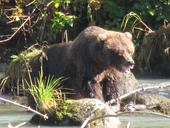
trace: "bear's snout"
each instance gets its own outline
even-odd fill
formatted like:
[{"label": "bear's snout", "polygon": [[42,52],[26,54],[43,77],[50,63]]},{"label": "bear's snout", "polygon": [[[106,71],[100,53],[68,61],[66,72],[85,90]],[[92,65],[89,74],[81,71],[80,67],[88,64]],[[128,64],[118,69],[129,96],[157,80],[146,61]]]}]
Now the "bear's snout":
[{"label": "bear's snout", "polygon": [[131,72],[129,71],[134,68],[135,63],[131,58],[131,60],[126,62],[126,63],[123,64],[125,65],[122,65],[122,71],[127,73]]},{"label": "bear's snout", "polygon": [[134,67],[135,63],[134,61],[130,61],[127,63],[128,67]]}]

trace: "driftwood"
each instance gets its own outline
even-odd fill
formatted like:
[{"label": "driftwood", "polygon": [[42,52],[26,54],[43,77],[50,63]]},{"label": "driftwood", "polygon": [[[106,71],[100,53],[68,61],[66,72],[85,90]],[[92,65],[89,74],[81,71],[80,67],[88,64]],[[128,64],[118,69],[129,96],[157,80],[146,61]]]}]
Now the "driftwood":
[{"label": "driftwood", "polygon": [[129,121],[126,127],[127,128],[131,127],[130,126],[130,121]]},{"label": "driftwood", "polygon": [[26,124],[26,122],[24,122],[20,124],[14,127],[13,127],[11,123],[8,123],[8,128],[20,128],[18,127],[22,126]]},{"label": "driftwood", "polygon": [[107,104],[111,104],[117,101],[117,100],[121,100],[129,96],[138,92],[143,91],[150,89],[162,88],[169,87],[170,85],[163,85],[161,86],[152,86],[140,88],[134,90],[129,92],[130,93],[127,93],[121,96],[116,99],[113,99],[107,102]]},{"label": "driftwood", "polygon": [[44,119],[48,119],[48,117],[45,113],[45,115],[31,108],[20,104],[9,100],[4,98],[0,97],[0,100],[10,103],[11,103],[20,107],[27,109],[27,110],[35,113],[39,115],[44,117]]},{"label": "driftwood", "polygon": [[[110,114],[106,115],[102,115],[102,116],[91,119],[88,119],[88,121],[86,121],[82,124],[81,128],[85,128],[87,125],[89,123],[95,120],[108,117],[118,117],[122,115],[129,114],[135,114],[133,113],[142,114],[147,114],[159,116],[164,117],[170,119],[170,116],[158,113],[153,112],[139,111],[132,111],[134,112],[129,111],[125,111],[125,112],[120,113],[116,115]],[[129,122],[128,124],[127,127],[130,127],[128,125],[130,125]]]}]

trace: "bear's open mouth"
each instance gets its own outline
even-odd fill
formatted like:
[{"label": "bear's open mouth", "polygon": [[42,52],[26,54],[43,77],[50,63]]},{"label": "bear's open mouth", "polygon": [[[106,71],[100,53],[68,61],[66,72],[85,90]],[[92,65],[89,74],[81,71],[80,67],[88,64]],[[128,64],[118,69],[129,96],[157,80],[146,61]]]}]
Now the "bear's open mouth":
[{"label": "bear's open mouth", "polygon": [[122,71],[126,73],[129,73],[131,70],[132,69],[134,68],[134,65],[128,67],[122,66]]}]

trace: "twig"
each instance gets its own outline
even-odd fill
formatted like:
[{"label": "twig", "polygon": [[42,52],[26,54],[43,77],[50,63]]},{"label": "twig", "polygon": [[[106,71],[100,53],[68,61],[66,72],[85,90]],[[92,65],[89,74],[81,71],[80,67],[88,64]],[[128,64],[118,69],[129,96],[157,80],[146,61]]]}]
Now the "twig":
[{"label": "twig", "polygon": [[7,81],[9,77],[10,76],[6,77],[2,80],[0,85],[2,86],[0,90],[0,92],[1,94]]},{"label": "twig", "polygon": [[11,34],[7,35],[0,35],[0,38],[7,37],[11,36]]},{"label": "twig", "polygon": [[18,106],[26,109],[39,115],[44,117],[44,119],[48,119],[48,116],[41,113],[31,108],[20,104],[6,99],[1,97],[0,96],[0,100],[10,103],[11,103]]},{"label": "twig", "polygon": [[11,123],[8,123],[8,128],[20,128],[18,127],[22,126],[26,124],[26,122],[24,122],[20,124],[14,127],[13,127]]},{"label": "twig", "polygon": [[15,128],[19,128],[21,126],[25,125],[27,123],[25,122],[22,123],[14,127]]},{"label": "twig", "polygon": [[108,117],[118,117],[125,114],[130,114],[134,113],[143,114],[149,114],[163,117],[170,119],[170,116],[158,113],[153,112],[139,111],[132,111],[134,112],[129,111],[125,111],[125,112],[120,113],[116,115],[111,114],[105,115],[103,115],[99,117],[94,118],[86,122],[86,123],[87,124],[83,123],[83,127],[81,126],[82,127],[80,128],[85,128],[88,123],[90,123],[95,120]]},{"label": "twig", "polygon": [[87,125],[90,120],[94,115],[94,113],[84,121],[80,128],[83,128]]},{"label": "twig", "polygon": [[26,22],[22,22],[24,23],[16,30],[18,31],[15,31],[15,33],[13,33],[11,37],[5,40],[1,40],[0,43],[6,42],[12,39],[16,34],[17,33],[19,33],[17,32],[21,30],[20,29],[25,25],[28,20],[30,20],[30,16],[28,16],[28,18],[24,21]]},{"label": "twig", "polygon": [[[17,33],[19,32],[22,27],[24,27],[24,26],[28,20],[29,21],[31,19],[31,15],[35,12],[36,9],[33,9],[32,14],[29,16],[27,18],[23,24],[16,30],[18,31],[14,31],[16,32],[12,34],[11,37],[5,40],[1,40],[0,43],[3,43],[8,41],[12,39],[16,34]],[[42,9],[44,10],[48,10],[46,9],[55,1],[52,1],[47,4],[46,8]],[[29,6],[35,2],[37,0],[33,0],[32,2],[26,5],[26,7]],[[11,21],[9,22],[13,22],[13,20],[11,20],[11,19],[6,15],[8,19],[10,19]],[[11,11],[11,9],[7,9],[4,11]],[[12,10],[14,10],[13,8]]]},{"label": "twig", "polygon": [[127,93],[121,96],[116,99],[113,99],[107,102],[107,103],[111,104],[118,100],[122,100],[124,98],[128,97],[128,96],[141,91],[144,90],[144,91],[150,89],[158,88],[162,88],[169,87],[170,85],[164,85],[162,86],[155,86],[145,87],[137,89],[134,90],[129,92],[130,93]]},{"label": "twig", "polygon": [[47,8],[55,1],[52,1],[48,3],[46,7]]},{"label": "twig", "polygon": [[27,18],[17,30],[16,32],[15,30],[15,33],[12,34],[11,37],[5,40],[1,40],[0,43],[3,43],[8,41],[12,39],[16,34],[17,33],[20,31],[20,30],[26,23],[28,21],[31,19],[31,15],[37,10],[35,9],[34,8],[30,16],[27,17]]},{"label": "twig", "polygon": [[13,128],[13,127],[11,123],[8,123],[8,128]]},{"label": "twig", "polygon": [[130,121],[129,121],[126,127],[126,128],[130,128]]},{"label": "twig", "polygon": [[26,5],[26,7],[27,7],[33,4],[36,0],[33,0],[32,2]]}]

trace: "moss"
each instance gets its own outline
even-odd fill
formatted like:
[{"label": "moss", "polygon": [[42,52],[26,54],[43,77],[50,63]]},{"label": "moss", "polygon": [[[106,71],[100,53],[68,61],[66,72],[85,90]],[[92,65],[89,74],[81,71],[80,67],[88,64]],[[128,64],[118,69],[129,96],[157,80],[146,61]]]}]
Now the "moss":
[{"label": "moss", "polygon": [[67,100],[63,101],[61,105],[66,106],[64,105],[72,104],[76,101],[74,100]]},{"label": "moss", "polygon": [[56,113],[56,118],[58,122],[59,125],[63,125],[63,122],[68,122],[69,119],[73,124],[77,124],[80,125],[80,122],[84,121],[84,117],[83,119],[82,117],[78,115],[79,110],[80,112],[80,108],[79,106],[75,106],[75,100],[65,100],[64,102],[60,104],[58,109]]},{"label": "moss", "polygon": [[153,108],[152,111],[156,112],[160,112],[161,113],[170,115],[170,102],[165,102],[167,103],[163,102],[160,102],[162,103],[155,105],[157,106]]},{"label": "moss", "polygon": [[57,112],[56,115],[56,117],[58,120],[62,120],[63,119],[63,115],[62,112]]},{"label": "moss", "polygon": [[[89,100],[83,100],[79,101],[71,100],[68,101],[66,100],[58,106],[57,110],[53,111],[53,113],[47,114],[49,117],[49,119],[45,121],[42,121],[41,119],[41,124],[47,125],[64,126],[80,126],[86,119],[88,117],[95,111],[94,117],[96,117],[107,114],[106,111],[108,110],[104,109],[102,111],[99,109],[96,110],[95,105],[91,104],[90,101],[92,102],[92,100],[88,101]],[[103,119],[99,119],[101,120],[96,120],[92,122],[88,125],[93,126],[94,126],[100,123],[107,123],[107,120]],[[36,120],[37,122],[35,123],[39,124],[37,120]]]}]

